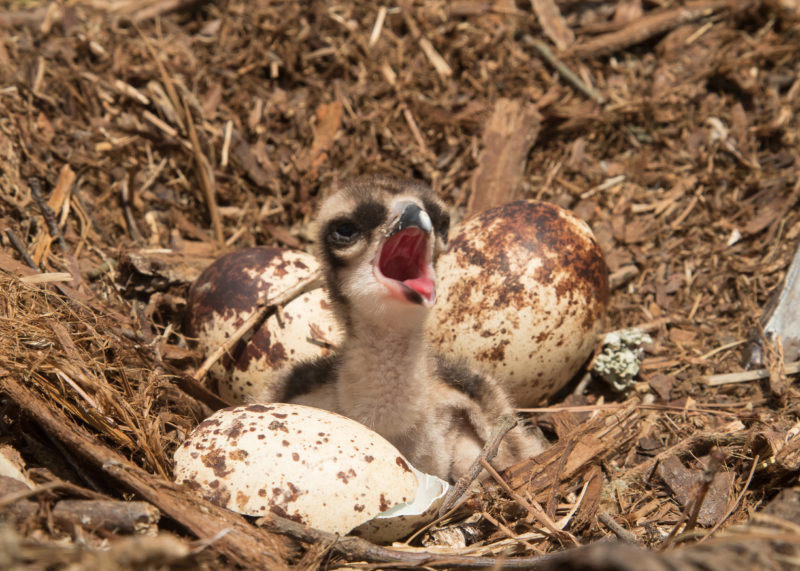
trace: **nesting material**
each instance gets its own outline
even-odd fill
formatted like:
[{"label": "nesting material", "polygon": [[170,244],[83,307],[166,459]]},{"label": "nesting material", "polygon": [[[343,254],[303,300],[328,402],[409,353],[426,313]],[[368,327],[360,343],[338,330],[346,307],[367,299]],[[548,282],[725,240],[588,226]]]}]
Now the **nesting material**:
[{"label": "nesting material", "polygon": [[[619,545],[600,545],[606,566],[735,568],[751,563],[758,570],[798,559],[798,365],[765,358],[768,370],[745,372],[746,346],[758,324],[769,325],[771,295],[785,279],[800,240],[800,37],[791,0],[694,0],[690,2],[472,2],[387,3],[386,8],[344,0],[341,3],[9,2],[0,13],[0,433],[3,444],[14,445],[37,489],[25,524],[0,526],[0,568],[546,567],[537,553],[552,557],[566,546],[562,535],[545,530],[540,514],[585,544],[613,534],[643,544],[636,559]],[[509,188],[521,198],[550,201],[568,209],[590,224],[613,277],[605,331],[638,327],[654,340],[646,346],[635,392],[610,393],[599,383],[530,413],[554,446],[502,475],[518,499],[489,483],[450,523],[480,515],[480,539],[466,546],[421,548],[418,540],[398,549],[315,533],[302,525],[278,534],[269,516],[260,524],[178,489],[172,481],[174,451],[198,423],[223,404],[192,380],[202,361],[181,328],[191,276],[174,270],[179,256],[193,270],[228,252],[265,244],[311,251],[308,221],[335,181],[379,171],[429,182],[457,218],[466,214],[477,172],[489,168],[498,129],[489,121],[503,99],[536,108],[540,128],[530,149],[516,154],[525,165],[491,171],[498,174],[490,189]],[[63,500],[91,499],[99,487],[110,500],[145,501],[162,512],[157,537],[128,542],[78,519],[63,527],[52,520],[53,507]],[[657,469],[677,459],[689,473],[716,477],[705,459],[715,445],[724,454],[718,473],[729,475],[724,495],[710,500],[725,508],[711,527],[698,516],[694,529],[685,530],[704,485]],[[595,552],[565,550],[550,568],[586,565]],[[564,52],[554,44],[558,13],[574,36]],[[745,383],[717,385],[704,380],[726,374],[752,379]],[[146,254],[147,267],[126,268],[126,253]],[[765,327],[786,342],[792,329]],[[529,133],[514,133],[505,146],[524,140]],[[778,508],[761,517],[776,492]]]}]

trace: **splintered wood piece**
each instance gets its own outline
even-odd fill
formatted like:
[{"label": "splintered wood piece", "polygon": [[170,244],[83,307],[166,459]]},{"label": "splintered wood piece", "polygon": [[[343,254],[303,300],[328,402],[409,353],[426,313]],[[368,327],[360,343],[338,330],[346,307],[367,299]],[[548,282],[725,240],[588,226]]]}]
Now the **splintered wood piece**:
[{"label": "splintered wood piece", "polygon": [[504,568],[539,569],[539,564],[552,558],[552,554],[528,557],[509,557],[505,555],[498,557],[487,557],[463,555],[412,548],[397,549],[376,545],[362,538],[351,536],[342,537],[336,534],[316,529],[275,515],[270,513],[256,522],[278,533],[287,534],[306,543],[330,545],[330,549],[351,560],[392,563],[400,564],[404,567],[419,566],[432,568],[436,566],[445,566],[449,568]]},{"label": "splintered wood piece", "polygon": [[575,37],[572,31],[567,25],[558,7],[553,0],[530,0],[534,12],[545,34],[556,46],[559,50],[563,51],[569,48],[575,42]]},{"label": "splintered wood piece", "polygon": [[506,480],[513,489],[518,491],[524,488],[532,497],[552,488],[554,479],[565,480],[571,479],[581,471],[588,471],[593,462],[615,453],[636,435],[635,426],[640,417],[638,401],[634,400],[624,408],[605,415],[596,417],[578,426],[552,446],[537,456],[523,461],[507,469],[503,474]]},{"label": "splintered wood piece", "polygon": [[262,567],[266,569],[287,569],[284,560],[289,551],[287,543],[283,538],[254,527],[238,514],[215,505],[187,492],[175,484],[147,472],[130,462],[117,452],[82,430],[61,412],[51,407],[11,377],[0,378],[0,390],[23,411],[42,427],[47,434],[64,445],[78,460],[95,469],[104,471],[118,485],[134,492],[202,540],[213,540],[208,547],[227,557],[236,564],[246,567]]},{"label": "splintered wood piece", "polygon": [[496,102],[493,112],[486,124],[482,138],[483,149],[480,154],[479,163],[472,180],[472,189],[467,209],[469,214],[512,201],[522,196],[521,185],[528,154],[537,138],[540,127],[540,116],[534,105],[516,100],[501,98]]},{"label": "splintered wood piece", "polygon": [[593,525],[594,518],[598,515],[604,483],[602,470],[598,465],[592,465],[584,479],[588,484],[583,500],[571,524],[570,528],[574,534]]},{"label": "splintered wood piece", "polygon": [[311,148],[307,157],[307,167],[310,171],[309,175],[313,181],[319,177],[319,169],[328,157],[327,152],[332,148],[336,135],[340,129],[343,109],[343,104],[337,100],[331,103],[320,105],[316,110],[316,115],[317,123]]}]

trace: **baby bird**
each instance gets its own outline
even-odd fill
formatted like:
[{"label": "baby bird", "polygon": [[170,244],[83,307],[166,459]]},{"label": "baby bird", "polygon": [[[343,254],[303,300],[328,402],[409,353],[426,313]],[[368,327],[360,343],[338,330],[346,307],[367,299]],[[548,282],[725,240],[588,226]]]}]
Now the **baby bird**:
[{"label": "baby bird", "polygon": [[[321,204],[318,216],[317,245],[333,309],[345,333],[342,345],[332,356],[298,364],[285,373],[273,389],[253,400],[291,402],[330,410],[358,421],[387,438],[417,469],[453,481],[465,473],[485,444],[499,415],[513,412],[509,398],[494,380],[458,363],[433,354],[423,336],[424,321],[436,299],[434,263],[447,242],[449,216],[440,200],[424,184],[374,175],[347,182]],[[495,461],[502,469],[544,449],[544,445],[518,426],[504,438]]]}]

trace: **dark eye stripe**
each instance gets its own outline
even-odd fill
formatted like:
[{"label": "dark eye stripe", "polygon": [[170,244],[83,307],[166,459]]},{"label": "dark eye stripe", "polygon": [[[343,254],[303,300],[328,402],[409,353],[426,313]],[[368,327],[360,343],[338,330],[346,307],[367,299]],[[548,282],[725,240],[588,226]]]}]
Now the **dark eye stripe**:
[{"label": "dark eye stripe", "polygon": [[423,199],[423,204],[426,211],[430,216],[434,226],[445,242],[447,241],[447,235],[449,228],[450,215],[435,202],[428,199]]},{"label": "dark eye stripe", "polygon": [[362,232],[366,233],[370,232],[384,223],[388,215],[388,211],[386,207],[375,201],[369,201],[358,205],[352,216],[354,222]]}]

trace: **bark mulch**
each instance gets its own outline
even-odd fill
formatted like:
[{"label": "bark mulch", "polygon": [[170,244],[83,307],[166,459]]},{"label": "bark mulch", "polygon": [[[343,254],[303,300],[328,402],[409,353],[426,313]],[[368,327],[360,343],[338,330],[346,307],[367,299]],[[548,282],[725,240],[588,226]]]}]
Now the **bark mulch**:
[{"label": "bark mulch", "polygon": [[[0,568],[257,568],[518,567],[549,569],[795,569],[800,559],[800,438],[797,353],[767,344],[748,372],[771,296],[780,287],[800,242],[800,7],[794,0],[607,0],[464,0],[396,3],[94,0],[44,3],[35,1],[0,2],[0,458],[20,457],[30,487],[0,476]],[[455,220],[493,204],[521,198],[545,199],[570,209],[590,224],[606,256],[612,289],[606,330],[638,327],[650,335],[640,373],[628,394],[617,394],[597,379],[529,413],[555,443],[548,451],[510,469],[450,518],[408,543],[381,547],[357,538],[336,537],[276,517],[253,521],[210,504],[171,483],[172,453],[197,423],[225,403],[192,376],[203,361],[181,330],[189,283],[214,259],[229,251],[265,244],[310,250],[310,222],[320,197],[335,180],[373,171],[418,178],[430,184],[451,206]],[[799,339],[800,305],[786,319]]]}]

